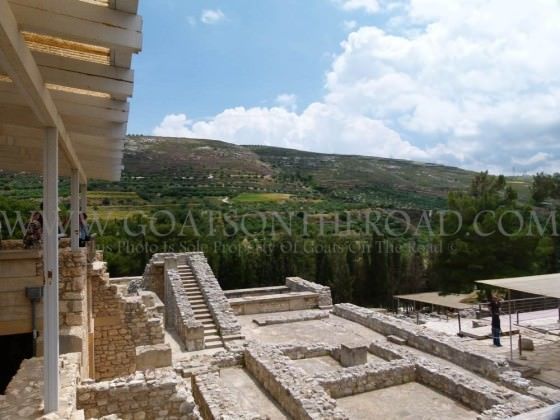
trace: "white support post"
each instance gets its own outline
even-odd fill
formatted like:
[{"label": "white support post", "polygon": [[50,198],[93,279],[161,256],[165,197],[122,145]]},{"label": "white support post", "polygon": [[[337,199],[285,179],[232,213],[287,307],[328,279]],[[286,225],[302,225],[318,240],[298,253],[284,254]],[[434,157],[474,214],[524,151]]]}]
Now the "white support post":
[{"label": "white support post", "polygon": [[80,184],[79,173],[77,169],[72,169],[71,174],[71,248],[73,252],[79,251],[80,222]]},{"label": "white support post", "polygon": [[81,212],[86,213],[87,211],[87,184],[81,184],[80,187],[81,194],[80,199],[80,204]]},{"label": "white support post", "polygon": [[45,135],[43,173],[44,180],[43,201],[43,228],[44,254],[43,258],[45,278],[44,291],[44,310],[43,321],[44,347],[44,408],[45,414],[58,411],[59,403],[59,321],[58,282],[59,278],[58,223],[58,130],[54,128],[46,128]]}]

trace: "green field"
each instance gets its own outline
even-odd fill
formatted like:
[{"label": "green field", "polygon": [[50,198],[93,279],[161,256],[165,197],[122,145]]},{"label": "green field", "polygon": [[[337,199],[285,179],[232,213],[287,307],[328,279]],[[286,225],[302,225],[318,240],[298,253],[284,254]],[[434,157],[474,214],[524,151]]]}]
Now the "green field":
[{"label": "green field", "polygon": [[278,193],[241,193],[232,200],[236,203],[258,203],[277,202],[281,202],[290,200],[291,196],[290,194]]}]

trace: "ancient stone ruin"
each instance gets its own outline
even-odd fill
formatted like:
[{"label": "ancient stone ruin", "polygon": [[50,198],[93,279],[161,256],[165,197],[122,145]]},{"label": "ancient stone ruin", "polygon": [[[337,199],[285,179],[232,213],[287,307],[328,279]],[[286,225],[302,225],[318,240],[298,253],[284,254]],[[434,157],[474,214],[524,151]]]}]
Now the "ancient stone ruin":
[{"label": "ancient stone ruin", "polygon": [[[284,285],[240,290],[223,291],[202,253],[154,254],[141,278],[109,278],[101,252],[88,257],[86,249],[74,252],[61,248],[60,321],[61,410],[44,418],[81,419],[341,419],[410,418],[466,419],[545,418],[560,401],[560,390],[525,378],[502,356],[487,352],[461,337],[432,330],[386,312],[345,303],[333,305],[329,288],[297,277],[287,278]],[[0,400],[0,419],[42,418],[42,342],[38,339],[38,356],[24,360]],[[2,257],[0,275],[7,285],[14,278],[31,284],[42,261],[36,251],[14,250],[10,258],[6,252]],[[13,329],[21,333],[29,331],[30,319],[12,320]],[[28,301],[18,300],[13,307],[27,308]]]}]

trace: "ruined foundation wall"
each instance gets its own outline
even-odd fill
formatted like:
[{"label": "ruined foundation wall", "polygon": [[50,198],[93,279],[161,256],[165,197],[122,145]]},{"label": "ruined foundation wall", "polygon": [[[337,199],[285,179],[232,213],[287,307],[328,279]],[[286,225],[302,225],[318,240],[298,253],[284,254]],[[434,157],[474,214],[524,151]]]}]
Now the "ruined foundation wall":
[{"label": "ruined foundation wall", "polygon": [[245,365],[247,369],[265,388],[278,402],[288,414],[297,419],[347,419],[346,415],[336,407],[336,403],[314,379],[308,377],[302,370],[291,365],[290,359],[277,348],[270,346],[262,346],[252,342],[245,350]]},{"label": "ruined foundation wall", "polygon": [[330,287],[322,285],[303,279],[299,277],[286,277],[286,285],[291,291],[298,292],[306,291],[315,293],[319,294],[319,299],[318,304],[320,309],[330,309],[333,305],[331,292]]},{"label": "ruined foundation wall", "polygon": [[225,391],[219,383],[219,372],[207,372],[192,378],[192,387],[194,399],[197,403],[203,418],[208,419],[264,420],[269,417],[262,417],[252,412],[244,411],[234,399],[230,393]]},{"label": "ruined foundation wall", "polygon": [[200,419],[191,391],[186,385],[182,378],[177,375],[171,368],[138,372],[133,375],[108,382],[88,383],[82,384],[78,389],[77,399],[79,408],[84,410],[86,418],[97,418],[113,414],[120,418],[141,419],[171,418]]},{"label": "ruined foundation wall", "polygon": [[333,398],[339,398],[407,383],[415,380],[415,364],[406,360],[399,360],[392,362],[374,363],[345,368],[314,376],[318,383],[325,388]]},{"label": "ruined foundation wall", "polygon": [[120,376],[127,375],[135,371],[136,346],[159,344],[164,342],[162,319],[151,317],[139,296],[125,297],[121,294],[118,287],[110,283],[105,264],[101,263],[94,263],[90,274],[93,299],[92,305],[95,331],[94,350],[95,380],[111,379]]},{"label": "ruined foundation wall", "polygon": [[[43,416],[43,358],[37,357],[23,360],[19,370],[8,386],[4,395],[0,395],[0,419],[44,419],[48,416]],[[80,379],[80,361],[81,357],[79,353],[73,353],[60,356],[60,383],[59,406],[58,412],[49,415],[48,419],[79,419],[81,414],[76,407],[77,385]]]},{"label": "ruined foundation wall", "polygon": [[88,293],[88,275],[87,250],[83,248],[76,252],[68,248],[59,251],[59,269],[60,273],[59,284],[59,304],[60,354],[81,352],[82,377],[89,377],[89,357],[90,309]]},{"label": "ruined foundation wall", "polygon": [[164,273],[164,256],[167,254],[155,254],[145,268],[142,279],[142,287],[146,290],[152,291],[159,297],[162,302],[165,302]]},{"label": "ruined foundation wall", "polygon": [[422,351],[448,360],[464,368],[496,380],[502,371],[508,367],[507,361],[503,357],[489,356],[469,347],[468,344],[458,338],[442,333],[423,329],[411,323],[394,318],[375,311],[347,303],[335,305],[333,314],[358,323],[386,336],[393,335],[404,339],[409,346],[414,347]]}]

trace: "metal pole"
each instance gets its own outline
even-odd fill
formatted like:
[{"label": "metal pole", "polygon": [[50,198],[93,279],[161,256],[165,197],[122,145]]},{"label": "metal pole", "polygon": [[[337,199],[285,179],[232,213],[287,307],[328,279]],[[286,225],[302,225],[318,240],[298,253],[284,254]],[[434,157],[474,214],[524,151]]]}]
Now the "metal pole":
[{"label": "metal pole", "polygon": [[77,169],[72,169],[71,174],[71,247],[73,252],[79,251],[80,223],[79,218],[80,220],[80,198],[79,191],[80,193],[79,173]]},{"label": "metal pole", "polygon": [[509,315],[510,341],[510,360],[513,360],[513,344],[512,323],[511,302],[511,290],[508,289],[508,309]]},{"label": "metal pole", "polygon": [[59,403],[59,373],[58,369],[59,349],[59,319],[58,314],[59,310],[58,293],[59,265],[58,236],[58,131],[54,128],[46,128],[45,133],[43,173],[44,181],[43,204],[44,262],[44,312],[43,316],[44,346],[44,409],[45,413],[58,411]]},{"label": "metal pole", "polygon": [[458,312],[457,317],[458,315],[458,320],[459,334],[461,334],[462,333],[461,322],[460,312]]},{"label": "metal pole", "polygon": [[80,187],[81,194],[80,199],[80,203],[81,211],[85,213],[86,211],[87,213],[87,184],[81,184]]}]

